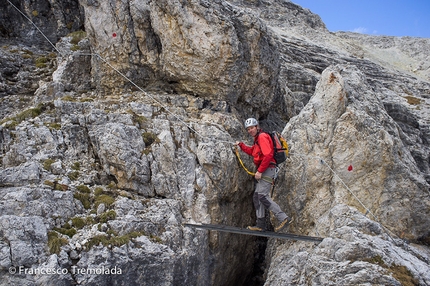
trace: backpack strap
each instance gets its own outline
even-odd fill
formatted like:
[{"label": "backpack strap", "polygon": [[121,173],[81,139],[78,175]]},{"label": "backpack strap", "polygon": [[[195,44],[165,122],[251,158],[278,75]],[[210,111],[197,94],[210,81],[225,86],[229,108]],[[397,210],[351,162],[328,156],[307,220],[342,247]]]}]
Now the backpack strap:
[{"label": "backpack strap", "polygon": [[[257,133],[256,140],[255,138],[254,143],[258,145],[260,148],[261,150],[261,147],[258,142],[259,136],[263,133],[267,134],[272,142],[272,146],[274,154],[275,156],[276,148],[275,143],[273,138],[272,137],[271,133],[267,132],[263,130],[261,130]],[[275,159],[273,156],[273,161],[270,162],[271,165],[277,166],[277,164]]]}]

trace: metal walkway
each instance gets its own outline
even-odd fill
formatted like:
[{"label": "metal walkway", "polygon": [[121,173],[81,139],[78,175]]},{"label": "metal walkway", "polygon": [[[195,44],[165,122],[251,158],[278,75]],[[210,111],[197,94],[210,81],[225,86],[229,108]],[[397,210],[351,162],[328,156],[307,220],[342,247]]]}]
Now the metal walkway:
[{"label": "metal walkway", "polygon": [[266,231],[262,232],[258,231],[254,231],[237,227],[227,226],[222,225],[202,224],[189,224],[187,223],[183,225],[189,227],[209,230],[240,234],[266,237],[271,238],[275,238],[293,240],[310,241],[317,242],[321,242],[324,238],[303,235],[299,235],[288,233],[282,233]]}]

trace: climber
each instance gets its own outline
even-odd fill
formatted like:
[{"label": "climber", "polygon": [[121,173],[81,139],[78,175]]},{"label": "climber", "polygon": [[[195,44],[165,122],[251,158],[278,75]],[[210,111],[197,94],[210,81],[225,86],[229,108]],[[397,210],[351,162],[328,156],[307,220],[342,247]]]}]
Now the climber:
[{"label": "climber", "polygon": [[280,209],[279,205],[272,200],[269,195],[275,175],[276,163],[273,157],[274,153],[274,149],[271,137],[268,133],[263,132],[259,125],[258,121],[254,118],[248,118],[244,124],[248,134],[254,138],[254,143],[252,146],[248,146],[241,142],[236,142],[236,145],[239,146],[242,151],[254,158],[254,163],[257,167],[257,171],[254,176],[255,180],[255,190],[253,196],[253,202],[256,209],[256,214],[257,220],[255,226],[248,226],[248,229],[256,231],[265,231],[266,227],[265,208],[272,212],[280,224],[275,228],[275,231],[279,231],[288,225],[292,220]]}]

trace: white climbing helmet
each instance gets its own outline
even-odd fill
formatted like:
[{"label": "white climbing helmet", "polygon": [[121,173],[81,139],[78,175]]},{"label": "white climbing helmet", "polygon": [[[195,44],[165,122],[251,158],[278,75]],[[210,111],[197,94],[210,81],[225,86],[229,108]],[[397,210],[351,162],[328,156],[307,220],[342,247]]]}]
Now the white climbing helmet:
[{"label": "white climbing helmet", "polygon": [[248,118],[245,122],[244,127],[245,125],[245,129],[246,128],[253,126],[257,126],[258,125],[258,121],[254,118]]}]

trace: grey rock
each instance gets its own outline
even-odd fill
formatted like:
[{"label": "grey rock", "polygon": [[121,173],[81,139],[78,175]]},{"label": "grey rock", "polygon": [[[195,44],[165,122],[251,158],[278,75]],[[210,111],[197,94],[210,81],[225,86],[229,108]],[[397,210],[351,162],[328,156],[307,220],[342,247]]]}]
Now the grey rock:
[{"label": "grey rock", "polygon": [[[287,165],[286,186],[293,195],[299,199],[291,208],[299,212],[306,204],[312,203],[313,199],[304,193],[310,183],[295,175],[305,172],[304,176],[311,178],[318,173],[323,179],[319,183],[318,192],[311,195],[332,198],[320,203],[317,213],[313,212],[309,217],[318,217],[330,206],[332,201],[354,205],[359,208],[366,206],[365,213],[372,209],[386,225],[397,233],[408,231],[410,235],[417,237],[425,235],[428,222],[416,217],[413,212],[409,215],[403,212],[395,213],[389,211],[401,202],[418,212],[428,213],[427,203],[421,199],[428,192],[424,174],[418,169],[411,154],[400,138],[398,125],[385,111],[383,104],[366,84],[364,75],[357,69],[351,66],[339,66],[329,68],[324,72],[316,88],[315,94],[299,115],[293,118],[287,125],[284,131],[285,136],[291,140],[291,155],[296,159],[304,161],[298,166],[292,162]],[[404,188],[408,188],[408,192],[403,192]],[[333,185],[327,183],[333,180]],[[380,179],[385,183],[378,183]],[[298,201],[304,204],[298,205]],[[352,170],[347,169],[351,166]]]},{"label": "grey rock", "polygon": [[46,272],[49,268],[50,271],[57,271],[60,273],[50,274],[45,274],[43,273],[34,275],[36,280],[34,281],[36,285],[69,285],[73,282],[73,278],[69,270],[70,265],[66,265],[59,263],[62,259],[55,254],[50,256],[48,260],[44,263],[40,265],[39,269],[44,269]]},{"label": "grey rock", "polygon": [[[121,12],[121,17],[133,23],[131,29],[120,31],[114,21],[114,12],[107,3],[94,6],[90,3],[81,3],[85,10],[87,32],[94,51],[105,58],[110,58],[136,72],[130,74],[130,79],[145,86],[152,83],[160,86],[160,81],[170,81],[169,86],[164,84],[160,87],[196,94],[209,99],[224,99],[231,104],[244,105],[248,110],[257,105],[264,111],[268,111],[264,103],[272,101],[274,93],[279,92],[276,77],[279,71],[277,47],[265,25],[256,17],[251,14],[245,14],[239,9],[225,1],[210,3],[211,8],[191,3],[179,8],[176,2],[164,1],[144,1],[137,3],[123,3],[117,7]],[[98,77],[98,86],[114,87],[125,80],[111,75],[108,68],[100,62],[96,64],[104,75]],[[122,56],[126,54],[131,54],[130,58]],[[106,49],[109,45],[113,49]]]},{"label": "grey rock", "polygon": [[62,223],[66,222],[69,218],[82,211],[82,208],[75,201],[73,197],[73,193],[69,191],[53,191],[49,189],[28,188],[22,187],[14,187],[10,188],[2,188],[0,192],[1,201],[0,204],[1,215],[8,215],[30,217],[37,217],[42,219],[46,225],[55,226],[57,225],[56,218],[61,218]]},{"label": "grey rock", "polygon": [[[370,221],[355,209],[345,205],[336,205],[327,216],[320,217],[319,226],[332,234],[318,245],[305,247],[303,242],[292,245],[285,245],[277,248],[274,254],[272,264],[268,274],[269,278],[264,285],[283,285],[290,284],[301,285],[316,284],[333,285],[341,284],[346,285],[371,283],[397,285],[401,285],[394,277],[388,274],[394,272],[389,268],[394,265],[404,265],[411,271],[414,277],[420,277],[420,281],[425,285],[429,281],[428,268],[428,255],[426,258],[416,254],[420,249],[402,243],[398,244],[384,236],[372,234],[363,223]],[[305,276],[300,273],[307,272]],[[405,265],[405,258],[408,262]]]},{"label": "grey rock", "polygon": [[40,166],[34,162],[26,162],[17,167],[12,167],[1,170],[1,178],[0,185],[4,187],[5,186],[16,186],[34,183],[39,182],[41,174]]},{"label": "grey rock", "polygon": [[[57,39],[71,32],[82,28],[83,22],[83,18],[78,1],[69,0],[51,3],[48,1],[40,1],[29,3],[22,2],[14,3],[16,7],[22,11],[30,11],[28,17],[32,19],[33,23],[39,27],[45,27],[44,32],[49,41],[56,43]],[[0,13],[0,24],[3,28],[1,34],[2,37],[9,38],[18,38],[28,46],[32,46],[51,47],[45,38],[40,35],[35,26],[25,19],[13,6],[4,1],[4,8]]]},{"label": "grey rock", "polygon": [[12,265],[17,267],[21,266],[26,268],[43,261],[45,254],[45,249],[47,241],[47,231],[42,219],[37,216],[20,217],[11,215],[2,215],[0,218],[0,227],[2,234],[2,238],[8,242],[10,249],[10,253],[5,257],[9,257]]},{"label": "grey rock", "polygon": [[[124,1],[120,3],[93,1],[19,2],[25,11],[39,11],[40,17],[31,15],[53,41],[59,53],[52,53],[52,47],[38,44],[42,39],[25,19],[15,15],[8,2],[0,13],[0,58],[0,215],[1,285],[139,284],[176,285],[263,285],[400,285],[403,281],[394,274],[393,266],[403,267],[415,284],[428,285],[430,253],[428,246],[430,162],[429,153],[428,40],[424,39],[367,36],[348,33],[329,33],[319,16],[289,1]],[[288,232],[326,237],[321,243],[271,240],[264,241],[248,236],[197,230],[182,226],[185,222],[222,224],[244,227],[253,223],[252,180],[239,166],[231,147],[236,140],[252,143],[243,127],[244,118],[257,117],[264,129],[282,131],[290,146],[290,158],[283,164],[274,193],[274,199],[295,219]],[[9,266],[60,267],[76,272],[58,276],[28,275],[24,277],[6,273]],[[66,240],[57,254],[51,253],[48,246],[49,230]],[[76,43],[69,33],[81,29],[87,35]],[[119,270],[122,274],[94,275],[90,272]],[[33,64],[39,57],[46,57],[45,66]],[[252,166],[251,160],[243,155],[246,166]],[[402,55],[396,63],[394,55]]]},{"label": "grey rock", "polygon": [[97,208],[97,215],[100,215],[105,212],[106,206],[105,208],[105,204],[101,203]]},{"label": "grey rock", "polygon": [[4,270],[7,269],[12,266],[11,257],[10,252],[11,254],[10,247],[6,242],[0,241],[0,250],[1,258],[0,265],[0,269]]},{"label": "grey rock", "polygon": [[128,126],[116,123],[108,123],[105,125],[99,126],[95,126],[90,129],[88,134],[100,160],[103,169],[108,175],[112,175],[116,177],[118,186],[120,188],[133,190],[145,195],[151,195],[151,191],[148,186],[149,178],[149,166],[145,156],[141,156],[145,146],[142,136],[137,128],[133,126]]}]

